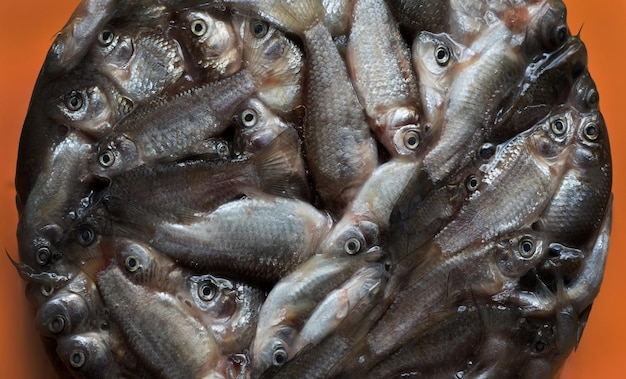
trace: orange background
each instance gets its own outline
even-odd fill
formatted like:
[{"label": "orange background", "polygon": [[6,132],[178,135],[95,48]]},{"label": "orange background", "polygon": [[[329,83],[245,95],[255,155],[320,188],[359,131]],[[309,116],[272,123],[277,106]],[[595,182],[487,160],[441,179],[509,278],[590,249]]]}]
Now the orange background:
[{"label": "orange background", "polygon": [[[55,378],[33,327],[33,316],[23,294],[23,283],[2,251],[6,249],[13,257],[17,257],[15,234],[17,220],[13,184],[19,136],[35,80],[55,33],[63,26],[79,0],[58,0],[54,1],[34,0],[3,0],[0,6],[0,223],[0,378]],[[626,304],[622,303],[626,298],[626,274],[619,271],[626,267],[626,256],[622,251],[626,249],[626,205],[625,190],[626,170],[626,129],[621,124],[619,109],[626,111],[623,101],[626,88],[625,64],[626,28],[626,2],[618,0],[565,0],[568,10],[568,22],[574,34],[584,24],[581,37],[588,47],[590,71],[597,84],[601,99],[601,108],[608,124],[613,154],[615,206],[610,253],[603,286],[594,306],[580,346],[569,359],[561,375],[561,379],[590,378],[624,378],[626,374]]]}]

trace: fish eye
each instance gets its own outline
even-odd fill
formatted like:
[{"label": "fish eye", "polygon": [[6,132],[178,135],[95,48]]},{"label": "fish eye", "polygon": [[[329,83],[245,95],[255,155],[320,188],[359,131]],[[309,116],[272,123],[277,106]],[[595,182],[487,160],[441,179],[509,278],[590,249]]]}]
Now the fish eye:
[{"label": "fish eye", "polygon": [[54,287],[51,285],[47,284],[43,284],[40,288],[40,291],[43,296],[48,297],[52,295],[54,291]]},{"label": "fish eye", "polygon": [[49,321],[48,326],[49,331],[53,334],[58,334],[62,332],[64,330],[65,326],[65,318],[60,315],[56,315],[53,319]]},{"label": "fish eye", "polygon": [[114,33],[110,30],[104,30],[98,35],[98,39],[101,44],[106,47],[110,45],[113,41],[114,37]]},{"label": "fish eye", "polygon": [[49,262],[51,257],[51,253],[49,248],[45,246],[42,246],[37,250],[36,255],[37,262],[41,265],[45,265]]},{"label": "fish eye", "polygon": [[560,118],[558,118],[551,122],[551,129],[554,133],[555,135],[560,136],[564,135],[566,133],[567,129],[567,128],[566,124],[564,120]]},{"label": "fish eye", "polygon": [[599,131],[597,127],[594,123],[589,123],[591,124],[586,125],[583,130],[584,135],[588,140],[593,141],[597,139],[599,135]]},{"label": "fish eye", "polygon": [[199,37],[203,36],[207,31],[208,30],[206,22],[204,20],[198,19],[199,20],[194,20],[191,24],[191,32],[195,35]]},{"label": "fish eye", "polygon": [[564,43],[566,39],[568,36],[568,30],[566,26],[565,25],[561,25],[555,29],[552,39],[555,46],[559,46]]},{"label": "fish eye", "polygon": [[252,109],[246,109],[239,115],[238,119],[239,123],[242,127],[252,127],[257,124],[258,117],[257,112]]},{"label": "fish eye", "polygon": [[529,237],[525,237],[520,240],[518,246],[519,251],[520,255],[524,258],[529,258],[533,255],[535,247],[534,241]]},{"label": "fish eye", "polygon": [[481,147],[479,151],[479,155],[483,160],[487,160],[491,158],[495,153],[496,148],[494,144],[490,143],[486,143],[481,146]]},{"label": "fish eye", "polygon": [[67,109],[73,112],[80,110],[83,106],[84,102],[83,96],[80,92],[76,91],[71,91],[65,100],[65,105]]},{"label": "fish eye", "polygon": [[273,352],[272,359],[272,364],[275,366],[282,366],[287,360],[287,354],[283,347],[279,347]]},{"label": "fish eye", "polygon": [[126,258],[125,263],[125,267],[129,272],[133,273],[139,270],[140,266],[140,265],[138,257],[134,256],[130,256]]},{"label": "fish eye", "polygon": [[90,226],[86,225],[84,225],[79,228],[77,235],[78,242],[83,246],[88,246],[93,242],[95,238],[95,234],[93,230]]},{"label": "fish eye", "polygon": [[252,23],[252,32],[253,36],[257,38],[261,38],[265,36],[268,32],[269,28],[268,24],[262,21],[258,20],[254,20]]},{"label": "fish eye", "polygon": [[107,150],[105,151],[99,155],[98,160],[101,166],[102,166],[106,168],[110,167],[114,164],[115,160],[115,156],[111,150]]},{"label": "fish eye", "polygon": [[356,237],[352,237],[348,239],[347,239],[345,243],[344,244],[344,248],[345,252],[351,255],[357,254],[361,249],[361,242]]},{"label": "fish eye", "polygon": [[217,293],[217,289],[216,287],[213,283],[207,282],[202,283],[198,288],[198,295],[202,300],[206,301],[210,301],[214,299]]},{"label": "fish eye", "polygon": [[71,353],[70,358],[70,365],[75,368],[79,368],[83,366],[85,364],[86,358],[84,352],[83,352],[79,350],[75,350]]},{"label": "fish eye", "polygon": [[592,107],[592,108],[597,106],[599,102],[599,96],[598,92],[594,89],[591,89],[587,95],[586,100],[586,102],[587,106]]},{"label": "fish eye", "polygon": [[435,58],[437,63],[441,66],[446,66],[448,63],[450,59],[450,52],[448,48],[444,46],[440,45],[435,50]]},{"label": "fish eye", "polygon": [[418,132],[414,130],[410,130],[404,135],[403,140],[405,147],[411,150],[416,150],[420,143],[420,140]]},{"label": "fish eye", "polygon": [[480,183],[478,179],[475,175],[471,175],[466,178],[465,182],[465,186],[468,191],[472,192],[476,191]]},{"label": "fish eye", "polygon": [[225,143],[223,142],[219,142],[216,147],[216,150],[219,156],[222,157],[226,158],[227,157],[230,155],[230,150],[229,146]]},{"label": "fish eye", "polygon": [[538,353],[545,351],[547,344],[543,341],[536,341],[533,345],[533,352]]}]

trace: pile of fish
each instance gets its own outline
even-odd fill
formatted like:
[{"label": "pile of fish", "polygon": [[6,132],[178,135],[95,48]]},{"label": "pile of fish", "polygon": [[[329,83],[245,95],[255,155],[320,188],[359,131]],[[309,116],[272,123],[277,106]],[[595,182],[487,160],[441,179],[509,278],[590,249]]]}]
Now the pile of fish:
[{"label": "pile of fish", "polygon": [[552,378],[579,341],[604,273],[610,233],[612,166],[606,125],[600,112],[598,92],[589,73],[585,45],[566,26],[566,8],[561,0],[83,0],[53,43],[34,90],[21,138],[16,176],[19,262],[13,262],[26,283],[26,294],[36,310],[35,324],[61,376],[80,378],[388,378],[393,377]]}]

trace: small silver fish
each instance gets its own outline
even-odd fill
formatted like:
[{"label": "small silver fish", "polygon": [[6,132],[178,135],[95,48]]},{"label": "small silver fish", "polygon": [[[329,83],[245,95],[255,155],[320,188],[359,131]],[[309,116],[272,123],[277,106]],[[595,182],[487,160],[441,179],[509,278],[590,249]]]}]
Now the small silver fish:
[{"label": "small silver fish", "polygon": [[355,2],[346,56],[347,66],[358,97],[365,111],[371,120],[373,131],[392,156],[414,155],[420,144],[422,130],[418,120],[419,104],[418,82],[411,64],[409,49],[403,39],[386,3],[381,1],[365,0],[356,0]]},{"label": "small silver fish", "polygon": [[278,197],[263,196],[237,200],[226,203],[209,213],[199,213],[182,222],[162,220],[156,215],[132,204],[115,198],[105,199],[106,206],[116,221],[113,233],[137,237],[150,243],[158,251],[185,266],[218,272],[227,270],[235,275],[243,275],[253,281],[274,283],[316,252],[320,239],[330,230],[331,222],[329,217],[306,202]]},{"label": "small silver fish", "polygon": [[[176,298],[163,292],[156,292],[134,284],[124,275],[119,267],[113,265],[98,274],[97,283],[105,305],[111,318],[119,328],[128,348],[138,357],[149,372],[156,376],[172,378],[186,378],[204,376],[211,372],[217,372],[226,364],[221,358],[218,347],[210,331],[184,308]],[[142,312],[135,311],[142,308]]]},{"label": "small silver fish", "polygon": [[112,18],[116,11],[118,4],[118,0],[81,0],[81,1],[68,22],[58,34],[52,46],[49,51],[46,62],[46,69],[52,72],[58,72],[69,71],[79,64],[83,57],[87,54],[88,50],[96,40],[98,31]]},{"label": "small silver fish", "polygon": [[209,212],[229,201],[237,199],[252,189],[273,195],[288,197],[304,197],[306,187],[304,165],[300,152],[300,143],[295,130],[289,129],[282,133],[264,149],[246,159],[209,161],[195,161],[183,163],[155,163],[142,165],[117,176],[105,191],[106,195],[123,199],[158,214],[173,216],[198,212]]}]

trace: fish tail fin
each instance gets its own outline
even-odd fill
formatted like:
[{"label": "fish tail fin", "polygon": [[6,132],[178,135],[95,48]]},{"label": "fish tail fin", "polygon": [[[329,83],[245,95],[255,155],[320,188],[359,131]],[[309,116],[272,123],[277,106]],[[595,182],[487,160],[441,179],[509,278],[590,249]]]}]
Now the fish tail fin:
[{"label": "fish tail fin", "polygon": [[300,152],[300,143],[297,132],[291,128],[284,131],[280,134],[264,149],[251,158],[257,170],[262,190],[267,193],[274,195],[288,197],[301,197],[306,184],[306,176],[303,161]]},{"label": "fish tail fin", "polygon": [[[294,79],[299,73],[299,69],[295,69],[292,59],[286,59],[282,54],[289,54],[280,46],[275,46],[281,43],[280,41],[268,39],[267,43],[262,46],[248,49],[245,53],[246,66],[256,84],[259,91],[293,85]],[[277,56],[277,50],[279,53],[282,56]]]},{"label": "fish tail fin", "polygon": [[274,21],[288,31],[293,32],[299,35],[319,21],[323,21],[323,16],[324,12],[321,0],[278,0],[270,13]]}]

